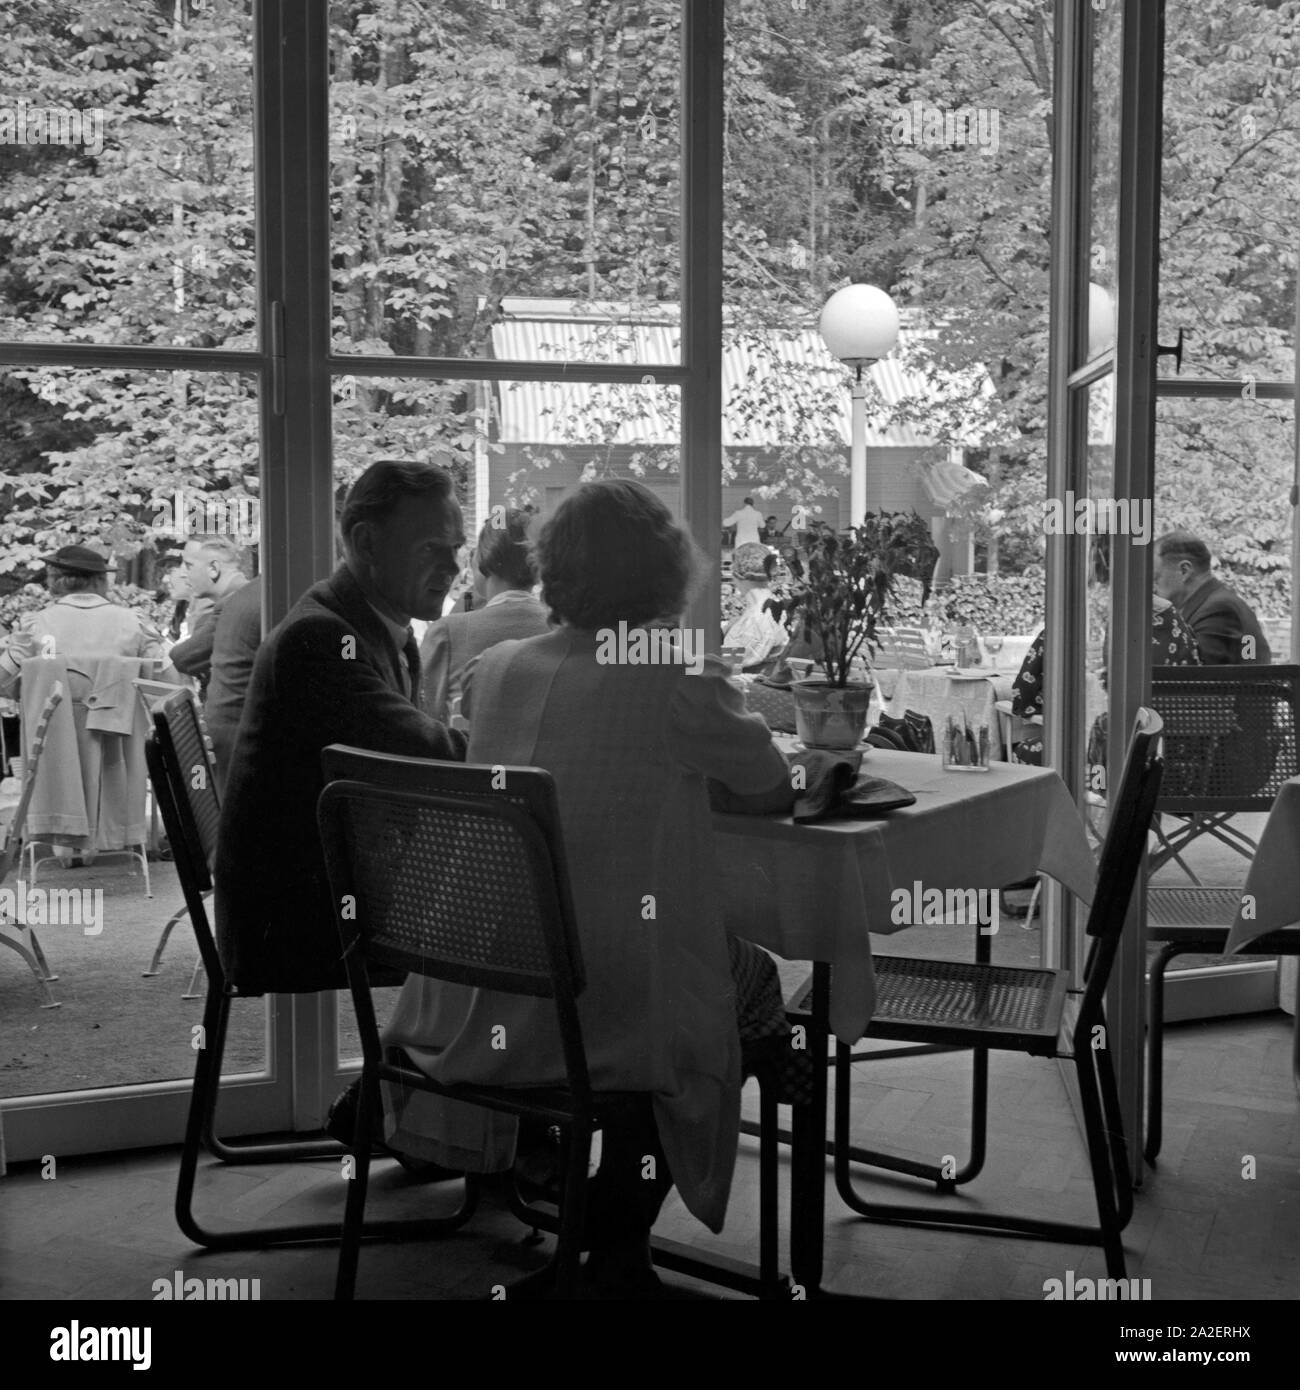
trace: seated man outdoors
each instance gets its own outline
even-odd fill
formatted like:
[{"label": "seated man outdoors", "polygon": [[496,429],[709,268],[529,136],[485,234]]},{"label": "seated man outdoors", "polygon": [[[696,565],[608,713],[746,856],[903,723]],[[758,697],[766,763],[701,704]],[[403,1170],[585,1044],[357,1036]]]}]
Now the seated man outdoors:
[{"label": "seated man outdoors", "polygon": [[1156,542],[1153,582],[1156,593],[1174,604],[1196,640],[1202,665],[1269,664],[1273,657],[1254,611],[1235,591],[1212,575],[1210,551],[1203,541],[1188,531],[1174,531],[1161,536]]},{"label": "seated man outdoors", "polygon": [[367,469],[349,491],[339,522],[345,559],[331,577],[311,587],[259,648],[225,782],[215,873],[217,936],[224,966],[241,995],[346,988],[337,926],[317,829],[316,804],[324,783],[319,755],[328,744],[343,743],[394,754],[463,761],[465,741],[419,711],[419,660],[409,620],[439,617],[464,537],[450,474],[431,464],[382,461]]},{"label": "seated man outdoors", "polygon": [[[1190,630],[1171,603],[1157,595],[1152,598],[1152,666],[1201,664],[1196,644]],[[1012,712],[1019,719],[1041,723],[1044,707],[1043,688],[1046,628],[1038,633],[1025,657],[1013,685]],[[1040,731],[1035,730],[1012,748],[1012,761],[1041,766],[1043,755],[1043,739]],[[1094,757],[1091,750],[1105,745],[1106,717],[1104,711],[1095,722],[1090,736],[1088,761],[1092,763],[1105,761]],[[1107,683],[1104,667],[1101,674],[1103,688]]]},{"label": "seated man outdoors", "polygon": [[171,648],[171,662],[180,673],[197,679],[202,696],[206,698],[211,669],[216,625],[228,600],[249,582],[240,567],[239,548],[226,536],[193,537],[185,547],[183,565],[194,605],[202,605],[202,611],[194,618],[190,637]]},{"label": "seated man outdoors", "polygon": [[233,591],[217,619],[213,635],[210,675],[203,710],[212,743],[219,788],[223,788],[257,652],[262,639],[262,583],[259,577]]},{"label": "seated man outdoors", "polygon": [[[755,946],[727,934],[715,863],[707,778],[743,795],[753,812],[786,810],[794,801],[788,769],[760,716],[748,713],[724,663],[712,657],[635,664],[610,659],[601,632],[673,626],[705,571],[690,539],[655,495],[636,482],[604,480],[583,485],[561,504],[540,535],[537,553],[545,601],[559,626],[542,636],[500,643],[467,670],[463,709],[471,724],[470,761],[545,767],[554,776],[587,987],[577,1000],[593,1088],[640,1093],[635,1119],[622,1131],[606,1133],[588,1212],[589,1275],[607,1292],[654,1292],[647,1237],[669,1187],[675,1182],[688,1209],[715,1232],[723,1224],[736,1154],[742,1069],[772,1066],[797,1100],[797,1062],[772,960]],[[384,1038],[439,1081],[536,1086],[563,1084],[566,1071],[551,1001],[497,995],[413,976],[405,985]],[[394,1143],[450,1166],[492,1171],[510,1161],[513,1121],[481,1111],[479,1122],[434,1096],[418,1091],[403,1099]],[[512,1041],[508,1054],[490,1046],[491,1029],[504,1024]]]}]

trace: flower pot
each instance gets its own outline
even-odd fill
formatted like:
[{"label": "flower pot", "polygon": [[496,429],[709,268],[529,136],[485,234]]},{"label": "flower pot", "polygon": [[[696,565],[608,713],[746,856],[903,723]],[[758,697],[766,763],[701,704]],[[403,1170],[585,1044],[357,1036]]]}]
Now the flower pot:
[{"label": "flower pot", "polygon": [[806,747],[839,750],[855,748],[861,741],[866,727],[873,688],[870,682],[853,682],[844,687],[833,686],[821,679],[798,682],[793,685],[797,734]]}]

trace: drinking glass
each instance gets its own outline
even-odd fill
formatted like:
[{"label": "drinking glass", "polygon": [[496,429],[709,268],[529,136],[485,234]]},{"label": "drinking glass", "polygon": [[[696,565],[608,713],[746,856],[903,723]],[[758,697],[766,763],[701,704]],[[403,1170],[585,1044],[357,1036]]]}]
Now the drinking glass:
[{"label": "drinking glass", "polygon": [[984,639],[985,648],[993,658],[993,669],[996,673],[999,669],[998,655],[1003,647],[1005,639],[1003,634],[987,634]]}]

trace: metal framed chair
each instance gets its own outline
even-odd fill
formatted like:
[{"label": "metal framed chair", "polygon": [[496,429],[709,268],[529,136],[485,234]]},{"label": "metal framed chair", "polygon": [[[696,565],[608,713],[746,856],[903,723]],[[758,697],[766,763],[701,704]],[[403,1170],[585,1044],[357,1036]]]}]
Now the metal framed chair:
[{"label": "metal framed chair", "polygon": [[[397,757],[333,745],[322,754],[327,780],[318,812],[363,1047],[362,1092],[354,1147],[359,1165],[350,1189],[335,1297],[350,1299],[355,1289],[358,1233],[364,1212],[371,1132],[382,1080],[562,1127],[569,1137],[562,1193],[555,1212],[524,1202],[512,1181],[506,1188],[511,1207],[522,1222],[558,1235],[550,1275],[561,1298],[573,1290],[580,1254],[589,1154],[594,1131],[619,1122],[632,1096],[591,1089],[576,1002],[586,982],[573,914],[553,779],[543,769],[481,766]],[[553,1001],[565,1058],[567,1087],[556,1089],[463,1085],[443,1086],[381,1046],[370,996],[370,966]],[[674,1248],[655,1250],[656,1264],[753,1292],[776,1293],[781,1287],[776,1270],[777,1134],[774,1088],[762,1085],[760,1154],[761,1264],[758,1282],[736,1269],[701,1262]]]},{"label": "metal framed chair", "polygon": [[[64,697],[62,682],[55,682],[45,701],[30,742],[19,799],[5,831],[5,838],[0,851],[0,884],[5,881],[22,856],[24,827],[51,718]],[[49,986],[58,979],[50,970],[35,931],[26,924],[0,922],[0,944],[10,947],[26,961],[42,988],[44,1000],[40,1007],[49,1009],[61,1007],[61,1003],[55,1000]]]},{"label": "metal framed chair", "polygon": [[[1132,1213],[1132,1185],[1110,1050],[1094,1046],[1098,1028],[1105,1030],[1104,995],[1145,850],[1162,774],[1160,716],[1144,709],[1138,714],[1099,867],[1097,889],[1086,929],[1092,939],[1081,991],[1069,990],[1067,972],[974,962],[885,957],[875,960],[879,1002],[865,1036],[927,1047],[974,1049],[976,1065],[970,1159],[955,1176],[939,1167],[852,1147],[849,1136],[851,1047],[837,1042],[834,1144],[836,1185],[842,1199],[863,1218],[899,1224],[928,1224],[1103,1246],[1110,1277],[1125,1277],[1121,1234]],[[987,1059],[989,1050],[1005,1050],[1072,1061],[1077,1073],[1099,1220],[1094,1226],[940,1207],[883,1205],[868,1201],[855,1189],[849,1163],[865,1163],[932,1180],[945,1196],[976,1175],[983,1167],[987,1118]]]},{"label": "metal framed chair", "polygon": [[1152,872],[1172,860],[1182,865],[1193,887],[1202,885],[1182,859],[1182,852],[1199,837],[1209,834],[1248,859],[1255,853],[1256,842],[1228,822],[1240,812],[1268,812],[1284,782],[1299,774],[1297,723],[1300,712],[1300,666],[1238,666],[1158,667],[1153,670],[1151,704],[1165,721],[1167,769],[1158,814],[1177,818],[1182,823],[1171,835],[1160,830],[1160,848],[1152,858]]},{"label": "metal framed chair", "polygon": [[[339,1229],[336,1222],[211,1231],[200,1225],[192,1210],[200,1148],[223,1163],[250,1164],[344,1157],[347,1148],[331,1139],[307,1139],[273,1142],[229,1143],[215,1136],[214,1121],[233,990],[225,975],[207,912],[220,803],[195,697],[188,691],[169,698],[154,713],[154,732],[146,747],[150,775],[208,980],[203,1020],[205,1046],[196,1052],[196,1066],[179,1172],[175,1211],[180,1230],[197,1244],[214,1249],[247,1249],[282,1243],[338,1240]],[[470,1219],[476,1200],[476,1189],[469,1183],[462,1206],[448,1218],[371,1224],[365,1234],[393,1238],[414,1238],[445,1233]]]},{"label": "metal framed chair", "polygon": [[882,627],[879,632],[880,649],[874,660],[876,666],[887,669],[908,670],[923,670],[934,666],[934,660],[928,653],[923,632],[919,627]]},{"label": "metal framed chair", "polygon": [[[191,693],[191,687],[153,680],[136,679],[133,683],[146,714],[151,721],[155,712],[162,709],[168,699]],[[177,925],[188,917],[188,910],[183,904],[164,924],[147,970],[142,972],[143,978],[154,978],[159,974],[162,957],[170,936]],[[196,957],[189,985],[181,997],[188,1000],[198,998],[198,986],[204,970],[202,955]],[[209,756],[207,761],[212,764],[212,744],[201,711],[194,706],[201,738]],[[210,863],[215,847],[215,824],[210,827],[211,843],[205,846],[205,855]],[[155,833],[160,809],[156,795],[152,799],[151,816]]]},{"label": "metal framed chair", "polygon": [[[363,1068],[354,1150],[358,1167],[349,1186],[335,1298],[350,1299],[354,1292],[372,1143],[372,1118],[378,1111],[380,1082],[386,1081],[566,1128],[570,1140],[559,1235],[552,1266],[558,1296],[571,1296],[576,1288],[592,1137],[620,1097],[598,1096],[591,1088],[576,1001],[585,984],[568,886],[552,778],[541,769],[505,768],[509,796],[489,796],[498,769],[458,765],[451,776],[439,776],[440,765],[430,764],[421,790],[410,789],[409,767],[416,761],[368,759],[367,778],[328,781],[319,802],[319,820],[362,1042]],[[442,1084],[384,1055],[370,992],[370,964],[469,986],[553,1000],[565,1061],[566,1087],[554,1089]]]},{"label": "metal framed chair", "polygon": [[[1240,885],[1205,886],[1182,856],[1199,836],[1210,835],[1250,861],[1256,850],[1255,841],[1229,822],[1239,812],[1269,812],[1283,784],[1299,774],[1297,724],[1300,718],[1300,665],[1159,668],[1153,670],[1152,703],[1165,721],[1167,768],[1157,813],[1178,818],[1180,824],[1172,834],[1160,833],[1160,847],[1152,857],[1152,870],[1175,861],[1189,878],[1185,885],[1151,884],[1147,896],[1147,940],[1161,945],[1148,969],[1148,1073],[1145,1160],[1154,1166],[1162,1143],[1164,995],[1167,966],[1181,953],[1222,954],[1241,898]],[[1286,936],[1262,939],[1255,954],[1292,953],[1295,944]]]}]

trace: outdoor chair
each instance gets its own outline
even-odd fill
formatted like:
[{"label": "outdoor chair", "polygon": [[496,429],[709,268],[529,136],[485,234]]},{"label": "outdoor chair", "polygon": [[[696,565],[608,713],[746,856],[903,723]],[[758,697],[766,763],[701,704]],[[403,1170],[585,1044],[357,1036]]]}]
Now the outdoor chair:
[{"label": "outdoor chair", "polygon": [[[61,682],[55,682],[45,701],[30,741],[19,800],[5,829],[5,838],[0,850],[0,884],[6,881],[22,854],[24,827],[51,718],[65,696]],[[48,986],[59,978],[51,972],[34,930],[24,923],[0,921],[0,943],[10,947],[26,961],[41,986],[45,999],[40,1008],[61,1008],[60,1002],[55,1000]]]},{"label": "outdoor chair", "polygon": [[[506,1186],[509,1203],[521,1221],[558,1234],[556,1249],[546,1275],[560,1298],[573,1293],[581,1250],[590,1149],[595,1131],[620,1122],[632,1093],[592,1091],[576,1002],[585,985],[553,780],[543,769],[448,763],[331,746],[322,755],[328,781],[319,803],[320,826],[363,1049],[362,1087],[354,1147],[358,1167],[349,1188],[336,1291],[340,1300],[353,1297],[372,1137],[382,1081],[558,1126],[567,1133],[562,1194],[556,1215],[523,1201],[512,1181]],[[381,1044],[370,992],[372,965],[468,986],[552,1000],[565,1058],[566,1085],[561,1088],[442,1085]],[[777,1104],[766,1086],[762,1091],[760,1292],[776,1292]],[[714,1279],[719,1271],[676,1251],[655,1261],[683,1272]]]},{"label": "outdoor chair", "polygon": [[[166,700],[154,713],[154,732],[146,747],[150,775],[208,981],[203,1020],[205,1046],[197,1050],[195,1074],[180,1165],[175,1211],[180,1230],[197,1244],[214,1249],[250,1249],[281,1243],[337,1240],[338,1222],[209,1231],[200,1225],[192,1210],[200,1147],[225,1164],[252,1164],[345,1157],[347,1149],[330,1138],[232,1144],[215,1137],[214,1124],[231,1001],[236,995],[225,974],[207,913],[220,807],[211,761],[194,695],[187,690]],[[365,1234],[401,1238],[440,1234],[463,1223],[472,1212],[477,1193],[470,1184],[461,1208],[451,1217],[372,1224]]]},{"label": "outdoor chair", "polygon": [[928,669],[935,664],[933,657],[929,654],[922,629],[915,627],[881,627],[878,637],[880,648],[873,660],[875,666],[882,669],[913,670]]},{"label": "outdoor chair", "polygon": [[[146,715],[151,721],[156,710],[160,710],[170,697],[190,693],[191,687],[153,680],[137,679],[133,683]],[[183,904],[164,924],[147,970],[142,973],[144,978],[154,978],[159,974],[162,957],[169,938],[176,926],[188,916],[188,910]],[[203,959],[200,953],[196,958],[188,987],[181,997],[188,1000],[198,998],[198,985],[203,972]],[[209,756],[207,761],[212,764],[212,743],[203,716],[196,703],[194,707],[202,740]],[[156,795],[152,798],[151,815],[151,833],[156,834],[156,823],[160,813]],[[215,850],[215,823],[211,829],[211,843],[204,846],[209,863]]]},{"label": "outdoor chair", "polygon": [[[1160,833],[1160,847],[1152,857],[1152,871],[1173,861],[1188,875],[1187,885],[1150,884],[1147,895],[1147,940],[1162,946],[1149,965],[1147,1120],[1143,1157],[1154,1166],[1162,1143],[1164,995],[1166,968],[1176,956],[1187,953],[1222,954],[1241,899],[1241,886],[1205,886],[1183,857],[1188,847],[1201,836],[1210,835],[1250,861],[1256,851],[1255,841],[1228,822],[1239,812],[1268,812],[1283,784],[1300,773],[1297,755],[1297,720],[1300,713],[1300,665],[1157,668],[1153,671],[1152,703],[1165,721],[1166,773],[1157,811],[1181,821],[1173,834]],[[1251,954],[1292,953],[1296,946],[1282,934],[1256,942]]]},{"label": "outdoor chair", "polygon": [[[975,1064],[971,1149],[968,1163],[958,1172],[853,1147],[850,1142],[850,1064],[880,1055],[868,1052],[856,1058],[849,1045],[837,1042],[834,1147],[835,1184],[843,1200],[864,1218],[899,1224],[934,1224],[952,1229],[985,1230],[1059,1241],[1103,1244],[1109,1277],[1126,1275],[1121,1234],[1132,1213],[1132,1186],[1110,1048],[1094,1046],[1098,1028],[1105,1030],[1104,994],[1143,859],[1162,775],[1161,719],[1145,708],[1138,713],[1099,866],[1097,888],[1086,928],[1091,942],[1081,990],[1070,990],[1067,971],[994,965],[990,963],[883,956],[875,958],[878,1004],[864,1036],[906,1043],[915,1048],[973,1049]],[[987,1123],[987,1070],[989,1050],[1014,1051],[1073,1062],[1077,1074],[1099,1220],[1098,1227],[953,1208],[882,1205],[867,1200],[855,1189],[849,1163],[859,1162],[932,1180],[946,1197],[982,1171]]]}]

